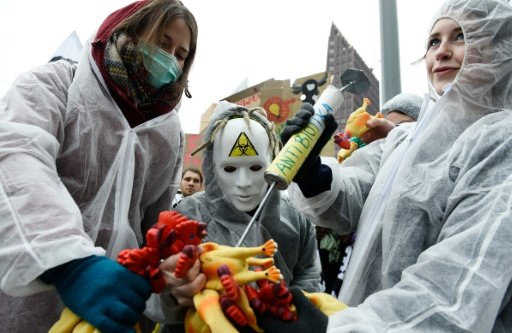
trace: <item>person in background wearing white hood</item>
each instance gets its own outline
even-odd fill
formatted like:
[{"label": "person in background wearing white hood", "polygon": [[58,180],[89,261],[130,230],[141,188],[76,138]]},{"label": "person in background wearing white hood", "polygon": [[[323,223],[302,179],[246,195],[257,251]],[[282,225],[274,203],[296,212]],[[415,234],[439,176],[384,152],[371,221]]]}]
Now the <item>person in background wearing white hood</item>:
[{"label": "person in background wearing white hood", "polygon": [[0,103],[0,289],[0,321],[3,332],[46,332],[58,319],[64,305],[102,332],[133,332],[133,326],[139,319],[151,291],[150,284],[115,261],[120,250],[137,247],[143,243],[146,230],[156,222],[160,211],[167,210],[179,184],[184,136],[176,110],[187,84],[189,71],[195,57],[197,37],[197,26],[194,16],[177,0],[145,0],[135,2],[114,12],[104,21],[91,43],[87,45],[77,66],[67,61],[51,62],[20,75]]},{"label": "person in background wearing white hood", "polygon": [[331,228],[342,235],[357,230],[357,238],[339,298],[351,307],[327,317],[319,315],[300,293],[294,292],[299,320],[290,324],[274,321],[269,325],[262,325],[266,332],[313,332],[349,332],[512,332],[512,152],[512,7],[504,0],[450,0],[444,3],[436,15],[430,28],[425,59],[431,91],[426,97],[417,125],[408,130],[398,126],[384,139],[376,141],[357,151],[341,165],[312,156],[316,163],[307,164],[309,178],[297,178],[289,197],[317,224]]},{"label": "person in background wearing white hood", "polygon": [[[208,236],[203,240],[214,242],[222,245],[235,246],[239,241],[247,226],[269,187],[264,177],[264,173],[281,147],[279,139],[274,132],[272,123],[266,118],[266,111],[260,108],[250,109],[226,102],[220,102],[216,108],[205,133],[204,142],[196,151],[204,149],[203,173],[205,177],[205,191],[185,198],[176,206],[175,210],[191,219],[207,223]],[[245,247],[258,246],[273,238],[280,247],[274,256],[275,264],[280,270],[288,286],[294,286],[309,292],[320,292],[320,267],[313,224],[297,211],[288,198],[281,196],[280,191],[274,188],[270,193],[259,216],[240,246]],[[204,273],[180,279],[169,279],[169,289],[178,306],[192,306],[192,297],[205,283]],[[176,256],[171,256],[160,266],[172,272],[176,262]],[[181,332],[179,325],[166,326],[164,332]],[[167,321],[172,324],[172,310],[166,313]]]},{"label": "person in background wearing white hood", "polygon": [[423,103],[423,99],[419,96],[414,94],[408,93],[400,93],[389,100],[383,105],[381,109],[381,113],[385,116],[386,119],[397,125],[407,122],[413,122],[417,121],[421,107]]}]

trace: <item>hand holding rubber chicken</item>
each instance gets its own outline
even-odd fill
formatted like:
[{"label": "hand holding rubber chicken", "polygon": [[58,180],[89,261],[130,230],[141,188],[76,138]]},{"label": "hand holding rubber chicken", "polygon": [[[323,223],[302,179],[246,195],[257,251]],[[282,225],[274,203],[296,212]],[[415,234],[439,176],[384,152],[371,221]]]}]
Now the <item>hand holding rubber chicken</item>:
[{"label": "hand holding rubber chicken", "polygon": [[362,106],[350,114],[345,127],[345,131],[341,132],[334,136],[334,142],[341,148],[337,154],[337,158],[340,163],[346,159],[357,149],[363,147],[366,143],[361,139],[370,129],[367,125],[367,121],[373,119],[384,118],[383,114],[379,112],[374,116],[373,116],[366,111],[367,107],[372,104],[368,98],[364,98]]}]

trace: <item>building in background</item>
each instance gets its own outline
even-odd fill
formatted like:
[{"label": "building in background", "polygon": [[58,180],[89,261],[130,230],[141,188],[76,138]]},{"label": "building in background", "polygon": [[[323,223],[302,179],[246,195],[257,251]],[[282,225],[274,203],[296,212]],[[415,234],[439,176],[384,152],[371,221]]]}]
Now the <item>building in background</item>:
[{"label": "building in background", "polygon": [[287,119],[299,110],[301,104],[300,95],[293,94],[290,84],[290,80],[281,80],[269,79],[257,85],[245,89],[223,99],[225,100],[248,108],[260,107],[264,108],[267,114],[267,118],[274,124],[277,133],[280,133]]},{"label": "building in background", "polygon": [[[368,107],[367,111],[371,114],[376,114],[379,110],[379,82],[374,75],[372,71],[374,69],[368,67],[358,53],[347,41],[336,26],[332,23],[329,39],[327,57],[327,69],[332,75],[332,84],[336,87],[342,87],[340,79],[341,74],[348,68],[354,68],[362,70],[366,75],[371,83],[367,94],[358,95],[354,95],[350,93],[345,93],[345,98],[344,102],[339,109],[335,111],[335,118],[339,125],[338,130],[343,131],[349,114],[361,106],[364,97],[369,98],[372,104]],[[336,154],[339,149],[336,145]]]},{"label": "building in background", "polygon": [[[348,68],[362,69],[370,81],[369,91],[363,95],[356,95],[349,93],[344,93],[345,100],[339,110],[335,110],[335,118],[339,125],[338,131],[343,131],[349,114],[361,106],[363,97],[369,98],[373,104],[367,109],[369,113],[374,114],[379,111],[379,82],[357,52],[347,41],[333,23],[330,33],[327,54],[327,72],[321,72],[297,79],[291,85],[289,79],[283,80],[270,79],[253,86],[246,88],[220,100],[225,100],[248,108],[261,107],[266,110],[268,119],[273,122],[277,133],[281,132],[287,119],[299,111],[303,100],[311,102],[315,101],[330,83],[339,89],[342,85],[340,79],[341,74]],[[186,134],[184,167],[200,167],[202,158],[201,152],[191,158],[190,153],[201,144],[203,135],[216,104],[214,103],[201,115],[200,134]],[[331,140],[322,151],[321,155],[335,157],[339,148]]]},{"label": "building in background", "polygon": [[201,145],[202,141],[202,134],[186,134],[185,136],[184,157],[183,161],[184,169],[188,167],[198,168],[196,169],[202,170],[202,157],[201,152],[193,156],[191,154],[197,147]]}]

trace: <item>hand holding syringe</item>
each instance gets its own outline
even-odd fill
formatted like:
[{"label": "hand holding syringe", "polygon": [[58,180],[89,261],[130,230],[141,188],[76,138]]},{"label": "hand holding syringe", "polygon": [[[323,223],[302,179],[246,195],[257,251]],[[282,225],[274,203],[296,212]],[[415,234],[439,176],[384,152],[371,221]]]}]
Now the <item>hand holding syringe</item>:
[{"label": "hand holding syringe", "polygon": [[267,169],[265,173],[265,179],[270,185],[268,190],[241,237],[236,246],[240,246],[254,222],[257,218],[273,188],[276,187],[280,190],[286,189],[290,184],[317,142],[325,128],[324,118],[327,114],[331,114],[341,106],[344,100],[343,92],[348,91],[357,94],[363,93],[367,91],[369,87],[369,82],[362,70],[348,69],[341,75],[341,80],[344,85],[339,89],[332,86],[327,87],[317,101],[314,106],[315,113],[310,119],[309,123],[300,131],[292,135],[278,155]]}]

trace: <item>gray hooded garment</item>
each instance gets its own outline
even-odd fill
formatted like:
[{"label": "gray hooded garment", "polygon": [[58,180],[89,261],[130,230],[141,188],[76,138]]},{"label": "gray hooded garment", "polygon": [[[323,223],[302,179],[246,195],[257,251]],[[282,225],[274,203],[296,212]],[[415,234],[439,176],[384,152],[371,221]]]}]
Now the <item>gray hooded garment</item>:
[{"label": "gray hooded garment", "polygon": [[421,107],[423,103],[423,98],[417,95],[409,93],[400,93],[389,100],[381,107],[381,112],[385,117],[388,113],[397,111],[409,116],[413,118],[414,121],[417,121]]},{"label": "gray hooded garment", "polygon": [[[279,191],[274,189],[270,195],[258,219],[259,223],[254,224],[241,246],[247,247],[260,245],[269,239],[274,239],[278,244],[278,250],[274,257],[276,265],[281,271],[287,284],[291,286],[298,286],[307,291],[319,291],[320,283],[320,267],[316,256],[317,252],[315,233],[313,224],[309,221],[294,208],[288,198],[282,197]],[[212,145],[208,145],[203,152],[203,172],[205,176],[205,191],[185,198],[177,205],[176,210],[190,218],[207,223],[208,236],[205,240],[215,242],[224,245],[235,246],[239,240],[251,218],[249,214],[238,210],[229,202],[219,186],[216,179]],[[209,123],[205,136],[205,141],[212,135],[213,125],[218,120],[239,114],[236,110],[241,107],[229,103],[221,102]],[[262,120],[268,124],[267,118]]]},{"label": "gray hooded garment", "polygon": [[333,179],[330,190],[309,199],[304,199],[295,183],[289,197],[318,224],[329,227],[342,234],[357,231],[357,238],[339,299],[353,307],[330,316],[327,332],[512,332],[511,282],[512,278],[512,134],[512,7],[504,1],[490,0],[484,1],[460,0],[446,2],[435,17],[433,24],[440,18],[452,18],[463,28],[466,51],[462,66],[454,82],[436,102],[427,95],[418,122],[401,126],[391,132],[386,139],[377,141],[356,152],[343,164],[332,163]]}]

